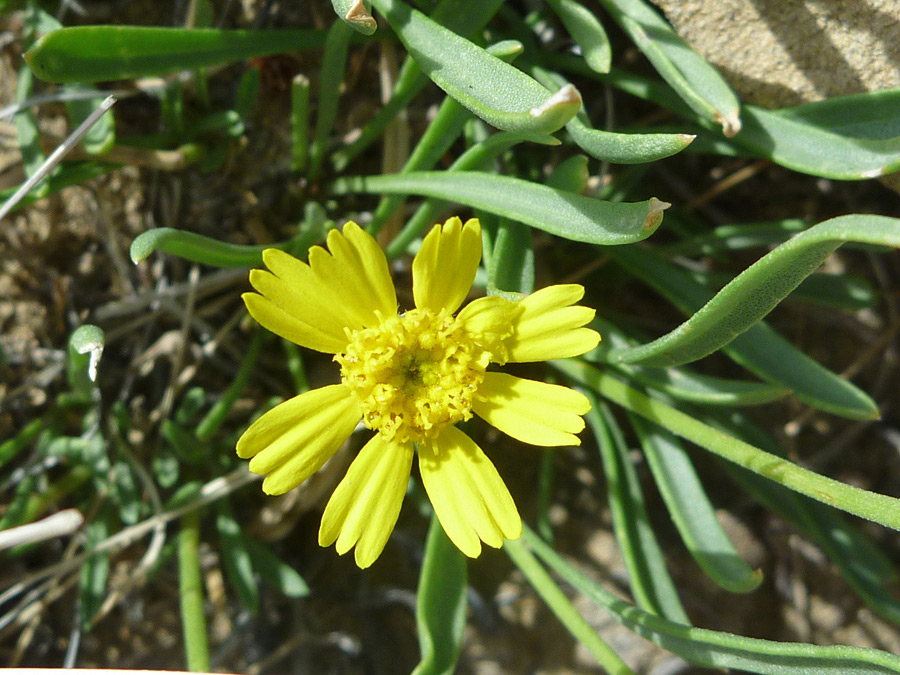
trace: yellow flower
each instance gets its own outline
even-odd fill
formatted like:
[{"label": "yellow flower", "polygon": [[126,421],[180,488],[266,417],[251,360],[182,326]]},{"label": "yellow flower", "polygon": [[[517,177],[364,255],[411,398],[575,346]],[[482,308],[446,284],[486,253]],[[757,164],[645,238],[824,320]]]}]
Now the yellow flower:
[{"label": "yellow flower", "polygon": [[279,250],[267,249],[262,256],[269,271],[252,270],[249,279],[256,292],[242,296],[251,315],[265,328],[301,346],[334,355],[341,368],[341,383],[309,391],[282,403],[256,420],[237,442],[237,451],[254,473],[266,475],[263,491],[279,495],[301,484],[327,462],[361,421],[376,433],[362,449],[325,507],[318,542],[343,554],[355,546],[355,561],[363,569],[379,557],[397,520],[410,475],[413,457],[416,452],[422,481],[445,533],[466,556],[478,557],[482,542],[495,548],[521,535],[521,520],[511,496],[495,468],[477,444],[453,425],[477,415],[515,439],[538,446],[577,445],[590,404],[584,396],[570,389],[488,370],[490,363],[527,362],[580,355],[597,346],[598,333],[584,327],[595,315],[591,308],[574,305],[584,294],[582,285],[553,285],[515,302],[494,295],[475,300],[454,316],[469,292],[482,256],[479,220],[453,218],[428,233],[412,265],[415,309],[398,314],[396,296],[385,256],[373,238],[352,222],[328,234],[328,249],[312,247],[308,265]]}]

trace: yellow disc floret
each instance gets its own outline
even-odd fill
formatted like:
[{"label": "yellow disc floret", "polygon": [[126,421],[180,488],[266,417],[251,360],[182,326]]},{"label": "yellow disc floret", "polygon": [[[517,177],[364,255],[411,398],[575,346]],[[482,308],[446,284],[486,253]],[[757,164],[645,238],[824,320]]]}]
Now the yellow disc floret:
[{"label": "yellow disc floret", "polygon": [[360,404],[365,425],[380,432],[385,441],[417,442],[434,436],[441,428],[470,418],[473,399],[492,355],[471,336],[461,322],[444,310],[437,313],[427,309],[414,309],[402,315],[389,318],[377,326],[351,332],[347,350],[334,358],[340,363],[343,383],[353,391]]}]

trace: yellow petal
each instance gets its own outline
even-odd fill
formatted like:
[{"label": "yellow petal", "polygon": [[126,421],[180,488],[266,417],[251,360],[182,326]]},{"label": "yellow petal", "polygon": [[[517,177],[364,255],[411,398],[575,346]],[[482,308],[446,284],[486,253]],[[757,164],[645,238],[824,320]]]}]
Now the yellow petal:
[{"label": "yellow petal", "polygon": [[309,254],[310,266],[318,280],[336,296],[342,311],[354,317],[353,324],[367,327],[379,324],[378,314],[386,318],[397,313],[397,303],[395,291],[383,251],[374,239],[353,222],[347,222],[342,233],[335,230],[330,231],[327,239],[328,251],[318,246],[311,248]]},{"label": "yellow petal", "polygon": [[237,455],[242,458],[252,458],[249,465],[251,471],[260,475],[269,474],[263,484],[264,491],[270,494],[281,494],[297,486],[318,470],[334,453],[352,432],[361,417],[358,404],[350,391],[342,385],[332,385],[304,393],[280,404],[266,413],[250,426],[237,442]]},{"label": "yellow petal", "polygon": [[451,313],[455,312],[465,299],[475,278],[475,273],[480,263],[482,248],[480,222],[476,219],[470,219],[463,226],[459,218],[455,217],[446,221],[443,227],[436,225],[425,238],[422,245],[413,262],[413,289],[416,308],[429,309],[436,312],[445,309]]},{"label": "yellow petal", "polygon": [[592,308],[572,305],[583,297],[584,288],[577,284],[548,286],[518,301],[521,311],[515,321],[513,336],[507,341],[510,362],[530,362],[569,357],[579,355],[591,350],[600,342],[600,336],[596,331],[582,327],[593,319],[595,312]]},{"label": "yellow petal", "polygon": [[339,339],[333,334],[328,333],[320,328],[302,321],[279,307],[272,301],[261,295],[254,293],[243,293],[242,297],[249,312],[259,324],[276,334],[294,343],[307,348],[322,352],[334,354],[343,352],[347,346],[347,339],[344,335]]},{"label": "yellow petal", "polygon": [[304,322],[315,326],[339,339],[345,339],[344,327],[355,330],[363,327],[356,316],[347,310],[340,297],[332,288],[321,281],[307,264],[278,249],[267,249],[263,254],[263,259],[272,274],[259,270],[251,270],[250,282],[258,292],[288,313]]},{"label": "yellow petal", "polygon": [[506,434],[523,442],[540,446],[580,445],[580,441],[574,434],[584,429],[584,422],[581,416],[590,410],[590,403],[585,396],[567,387],[529,380],[502,373],[488,372],[479,388],[472,408],[475,413]]},{"label": "yellow petal", "polygon": [[475,337],[478,342],[492,353],[492,361],[498,363],[505,363],[507,358],[506,341],[512,334],[515,319],[519,312],[518,303],[512,302],[499,296],[489,296],[474,300],[464,307],[457,316],[457,320],[465,326],[467,332]]},{"label": "yellow petal", "polygon": [[341,556],[355,545],[355,561],[361,569],[371,565],[381,553],[397,521],[409,479],[413,452],[412,444],[385,443],[377,433],[361,450],[327,504],[319,531],[319,545],[329,546],[336,541],[336,550]]},{"label": "yellow petal", "polygon": [[521,536],[522,529],[521,520],[512,498],[494,466],[475,442],[455,427],[446,427],[436,438],[420,443],[418,447],[421,477],[436,514],[447,536],[465,555],[475,558],[481,553],[481,541],[498,549],[505,539],[516,539]]}]

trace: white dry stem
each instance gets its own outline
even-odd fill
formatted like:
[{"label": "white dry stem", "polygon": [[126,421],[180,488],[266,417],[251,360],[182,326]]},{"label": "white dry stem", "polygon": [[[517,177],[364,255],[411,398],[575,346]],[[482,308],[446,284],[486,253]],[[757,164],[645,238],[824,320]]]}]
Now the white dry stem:
[{"label": "white dry stem", "polygon": [[100,118],[106,112],[115,104],[116,100],[114,96],[109,96],[74,130],[57,149],[52,152],[39,168],[0,208],[0,221],[4,218],[35,186],[43,180],[78,143],[89,130]]},{"label": "white dry stem", "polygon": [[35,522],[10,528],[6,530],[0,531],[0,550],[5,550],[19,545],[35,543],[58,537],[72,534],[82,525],[84,518],[79,510],[72,508],[61,511]]}]

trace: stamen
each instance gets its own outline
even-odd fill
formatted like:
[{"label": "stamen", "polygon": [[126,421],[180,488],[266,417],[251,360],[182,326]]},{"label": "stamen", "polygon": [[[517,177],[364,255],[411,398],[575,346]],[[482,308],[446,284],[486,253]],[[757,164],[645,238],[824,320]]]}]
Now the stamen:
[{"label": "stamen", "polygon": [[346,353],[334,357],[340,363],[343,382],[353,391],[363,409],[363,421],[368,427],[381,433],[386,441],[417,442],[435,435],[441,428],[470,418],[473,398],[492,355],[470,335],[462,324],[445,311],[435,313],[426,309],[416,309],[384,321],[378,326],[352,332]]}]

